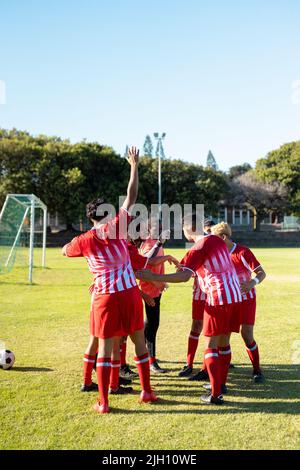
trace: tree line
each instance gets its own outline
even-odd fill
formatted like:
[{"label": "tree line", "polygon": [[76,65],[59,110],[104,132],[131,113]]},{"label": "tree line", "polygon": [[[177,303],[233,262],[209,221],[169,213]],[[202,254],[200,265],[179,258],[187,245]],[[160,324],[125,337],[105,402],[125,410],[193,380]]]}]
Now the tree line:
[{"label": "tree line", "polygon": [[[125,194],[129,171],[127,159],[119,155],[110,147],[94,142],[83,141],[73,144],[69,140],[42,135],[34,136],[25,131],[0,129],[0,207],[8,193],[34,193],[46,203],[51,214],[57,212],[68,228],[84,217],[86,203],[97,197],[102,197],[109,203],[117,205],[119,196]],[[221,171],[216,167],[204,166],[176,159],[163,159],[162,164],[163,186],[163,202],[169,204],[204,203],[207,214],[215,215],[221,200],[230,204],[244,204],[256,210],[258,219],[262,219],[271,211],[284,211],[299,214],[300,188],[300,141],[285,145],[257,161],[256,167],[252,168],[248,163],[232,167],[227,174]],[[138,201],[148,206],[157,201],[157,179],[158,165],[157,158],[145,154],[141,157],[140,170],[140,184]]]}]

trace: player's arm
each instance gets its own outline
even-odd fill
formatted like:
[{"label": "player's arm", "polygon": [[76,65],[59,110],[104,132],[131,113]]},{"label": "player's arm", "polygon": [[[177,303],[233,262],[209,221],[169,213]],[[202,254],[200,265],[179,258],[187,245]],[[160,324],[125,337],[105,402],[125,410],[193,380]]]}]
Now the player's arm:
[{"label": "player's arm", "polygon": [[127,195],[125,200],[122,206],[122,208],[128,211],[132,205],[136,202],[138,191],[138,172],[139,154],[139,150],[136,149],[136,147],[130,147],[128,154],[128,161],[131,168],[130,177],[127,189]]},{"label": "player's arm", "polygon": [[80,235],[79,237],[75,237],[72,241],[63,246],[62,251],[62,255],[68,257],[81,257],[83,256],[81,243],[80,242]]},{"label": "player's arm", "polygon": [[246,248],[243,253],[241,259],[243,263],[254,276],[250,281],[245,282],[241,282],[241,291],[246,294],[258,284],[262,282],[266,278],[266,274],[260,263],[256,258],[254,254],[250,249]]},{"label": "player's arm", "polygon": [[179,261],[174,257],[170,255],[165,255],[163,256],[159,256],[152,258],[148,259],[148,261],[147,265],[150,266],[156,266],[166,262],[170,262],[168,263],[173,264],[178,267],[179,267]]},{"label": "player's arm", "polygon": [[193,271],[189,269],[185,268],[184,268],[180,271],[175,272],[177,273],[167,274],[156,274],[151,271],[147,270],[140,270],[136,272],[136,277],[141,280],[151,282],[156,281],[160,282],[173,283],[180,283],[189,281],[193,274]]},{"label": "player's arm", "polygon": [[158,254],[160,247],[162,247],[166,241],[169,237],[170,233],[170,230],[165,230],[167,231],[162,232],[159,238],[154,246],[146,253],[143,255],[145,256],[150,259],[150,258],[154,258]]}]

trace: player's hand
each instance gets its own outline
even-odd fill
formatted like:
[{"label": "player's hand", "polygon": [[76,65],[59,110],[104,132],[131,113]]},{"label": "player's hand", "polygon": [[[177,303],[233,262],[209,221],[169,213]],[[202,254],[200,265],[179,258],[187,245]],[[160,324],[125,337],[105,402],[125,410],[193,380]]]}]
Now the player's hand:
[{"label": "player's hand", "polygon": [[171,255],[167,255],[167,257],[166,261],[170,262],[169,263],[169,264],[173,264],[178,268],[180,267],[180,263],[179,262],[176,258]]},{"label": "player's hand", "polygon": [[152,307],[156,306],[155,305],[155,302],[153,298],[149,295],[146,293],[142,291],[141,290],[141,294],[143,299],[146,303],[148,305]]},{"label": "player's hand", "polygon": [[249,281],[245,281],[240,283],[241,290],[242,294],[246,294],[252,289],[253,289],[256,284],[253,280]]},{"label": "player's hand", "polygon": [[133,147],[129,148],[128,153],[127,159],[130,165],[133,166],[138,165],[139,161],[139,150],[135,147],[131,146]]},{"label": "player's hand", "polygon": [[150,270],[144,269],[146,270],[137,270],[135,273],[136,278],[140,280],[149,281],[149,282],[154,281],[154,279],[153,272]]}]

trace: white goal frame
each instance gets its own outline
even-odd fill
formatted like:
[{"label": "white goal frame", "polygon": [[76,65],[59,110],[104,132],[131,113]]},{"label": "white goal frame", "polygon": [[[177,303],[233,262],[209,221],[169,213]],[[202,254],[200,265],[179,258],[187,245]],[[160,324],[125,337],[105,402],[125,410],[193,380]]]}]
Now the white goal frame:
[{"label": "white goal frame", "polygon": [[29,253],[29,265],[28,280],[31,285],[33,281],[33,255],[34,245],[35,223],[35,209],[43,209],[43,228],[42,251],[42,267],[45,268],[46,266],[46,248],[47,226],[47,207],[38,197],[33,194],[7,194],[4,204],[0,213],[0,222],[3,215],[9,200],[12,199],[16,202],[20,204],[25,208],[25,212],[21,223],[8,257],[6,263],[7,266],[9,262],[14,250],[23,227],[25,219],[30,211],[30,230]]}]

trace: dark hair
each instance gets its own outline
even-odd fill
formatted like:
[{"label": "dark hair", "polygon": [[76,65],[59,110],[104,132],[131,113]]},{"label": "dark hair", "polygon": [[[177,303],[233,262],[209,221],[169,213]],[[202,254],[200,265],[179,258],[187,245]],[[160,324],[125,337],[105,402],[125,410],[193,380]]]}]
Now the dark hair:
[{"label": "dark hair", "polygon": [[97,198],[99,199],[95,199],[87,204],[86,207],[86,216],[91,220],[100,221],[109,214],[108,213],[107,210],[104,214],[104,215],[99,216],[97,215],[97,211],[98,207],[105,203],[103,199],[101,198]]}]

